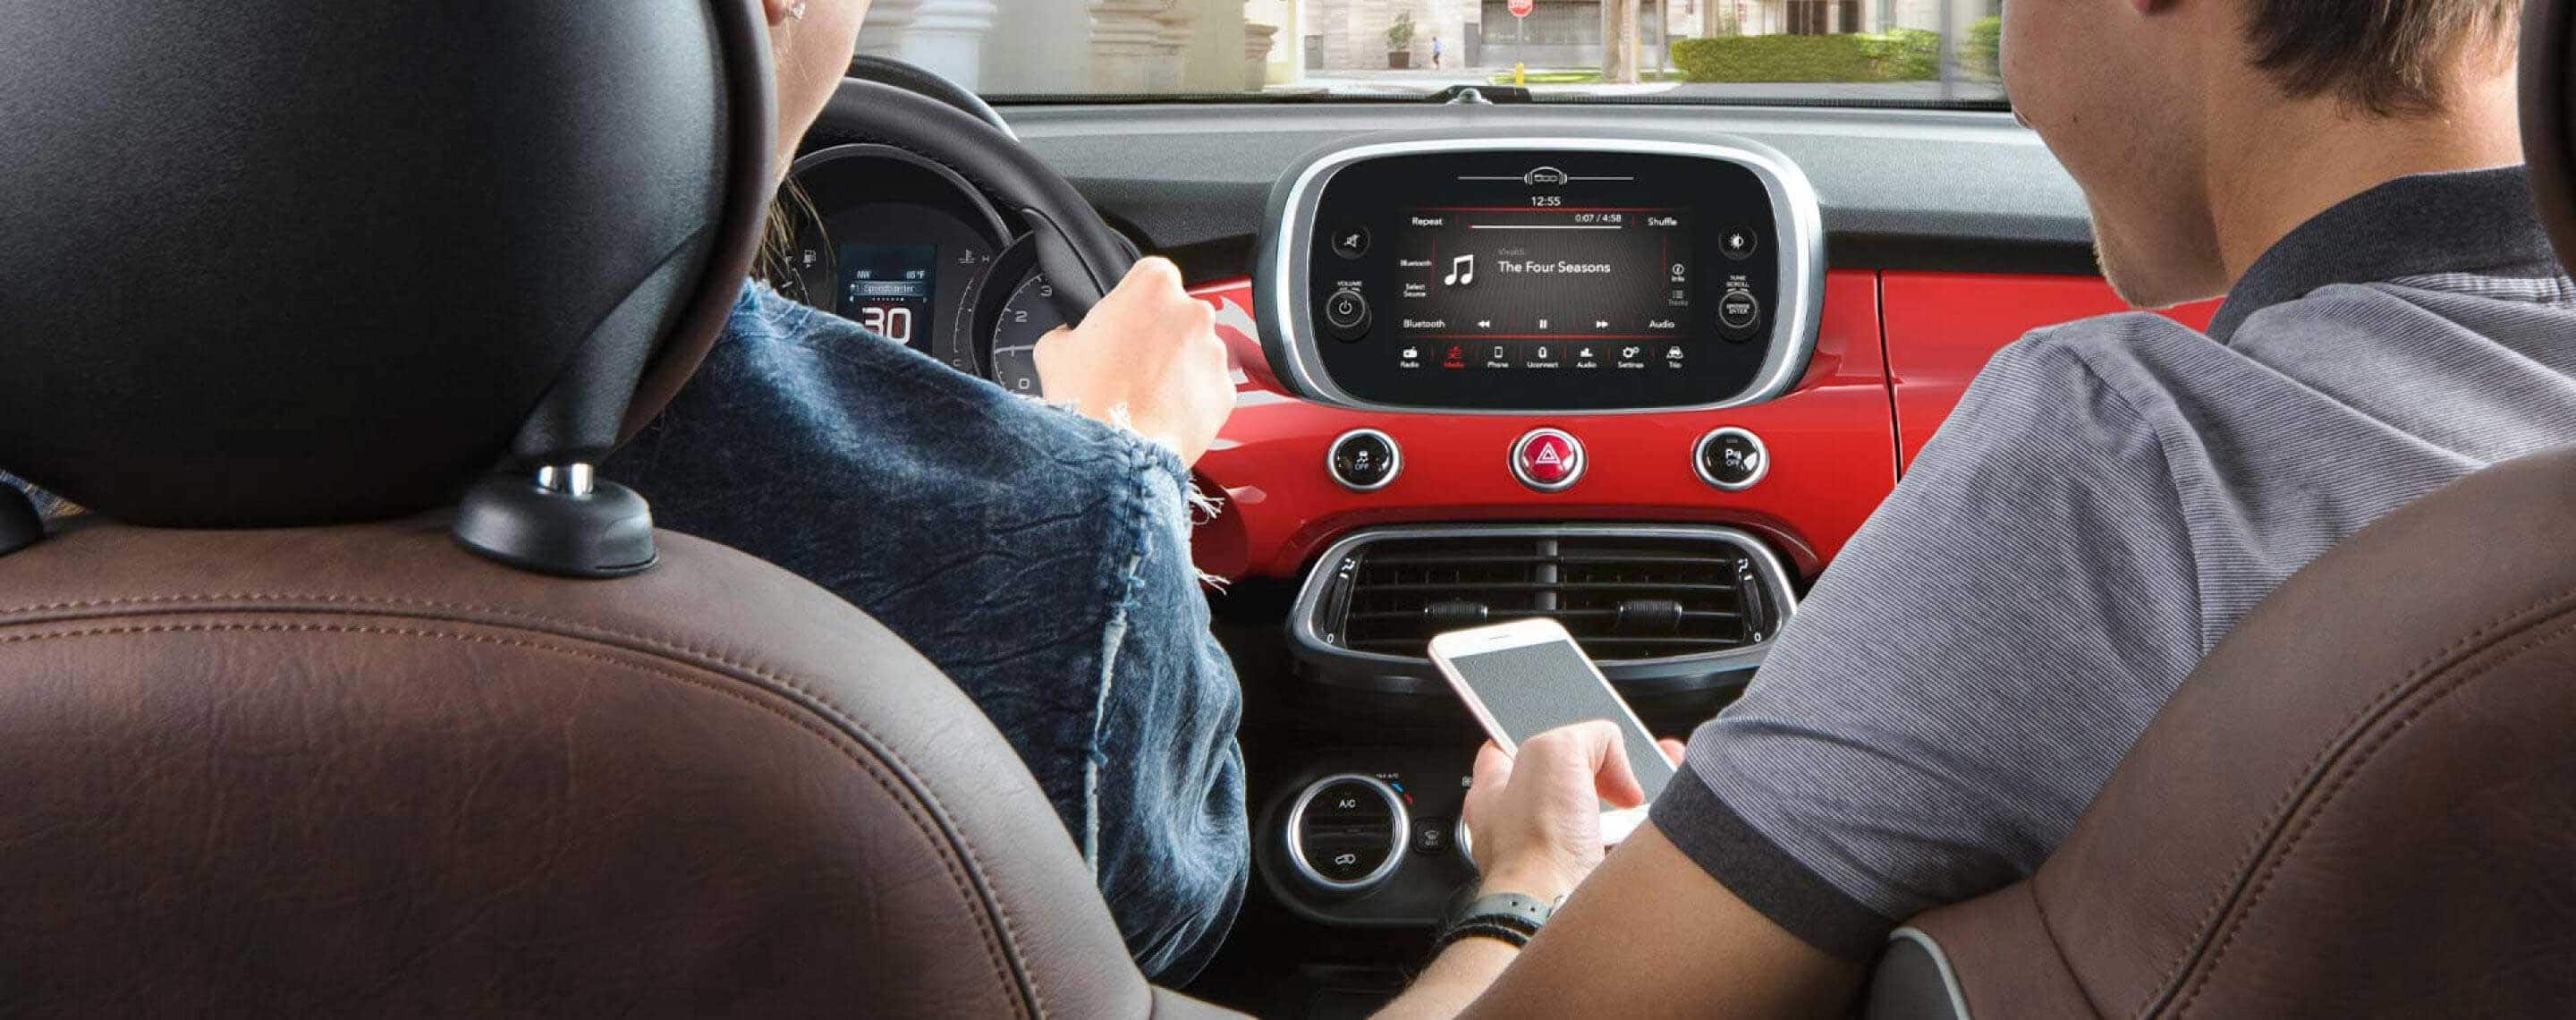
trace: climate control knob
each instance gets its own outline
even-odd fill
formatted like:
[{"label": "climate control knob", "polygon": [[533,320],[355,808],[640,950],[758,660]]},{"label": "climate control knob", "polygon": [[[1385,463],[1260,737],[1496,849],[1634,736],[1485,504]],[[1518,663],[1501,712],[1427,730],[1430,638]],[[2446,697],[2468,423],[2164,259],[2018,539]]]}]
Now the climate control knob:
[{"label": "climate control knob", "polygon": [[1413,829],[1401,797],[1384,782],[1366,774],[1346,773],[1321,778],[1301,790],[1288,813],[1285,838],[1290,865],[1309,883],[1322,891],[1348,895],[1370,890],[1391,875],[1402,861]]}]

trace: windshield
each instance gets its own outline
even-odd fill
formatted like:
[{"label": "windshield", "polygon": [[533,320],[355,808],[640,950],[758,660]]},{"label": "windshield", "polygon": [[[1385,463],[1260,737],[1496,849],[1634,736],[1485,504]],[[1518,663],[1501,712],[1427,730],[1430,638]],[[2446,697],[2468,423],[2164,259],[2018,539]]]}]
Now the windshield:
[{"label": "windshield", "polygon": [[2004,98],[1997,72],[2000,0],[875,0],[860,36],[860,50],[923,65],[996,100],[1399,98],[1445,92],[1457,86],[1525,86],[1533,99],[2000,106]]}]

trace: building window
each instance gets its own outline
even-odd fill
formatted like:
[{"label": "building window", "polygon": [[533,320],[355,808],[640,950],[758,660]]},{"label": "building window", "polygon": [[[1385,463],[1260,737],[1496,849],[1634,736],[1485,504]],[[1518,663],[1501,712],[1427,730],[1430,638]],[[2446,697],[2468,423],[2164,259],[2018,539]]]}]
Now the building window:
[{"label": "building window", "polygon": [[1787,30],[1790,34],[1809,35],[1856,33],[1864,31],[1861,0],[1787,0]]}]

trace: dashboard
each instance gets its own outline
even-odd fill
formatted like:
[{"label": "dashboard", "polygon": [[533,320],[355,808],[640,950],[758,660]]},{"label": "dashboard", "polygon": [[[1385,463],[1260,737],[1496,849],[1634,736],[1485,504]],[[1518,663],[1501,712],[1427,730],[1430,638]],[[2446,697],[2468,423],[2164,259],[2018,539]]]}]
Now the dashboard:
[{"label": "dashboard", "polygon": [[[1164,104],[1008,108],[1012,130],[1124,235],[1175,261],[1214,316],[1238,370],[1235,411],[1194,474],[1222,507],[1192,532],[1198,568],[1229,583],[1209,603],[1242,685],[1256,888],[1221,957],[1190,991],[1266,1016],[1332,1012],[1317,1002],[1378,1002],[1419,958],[1421,934],[1473,873],[1458,815],[1477,732],[1419,650],[1430,632],[1542,614],[1566,624],[1652,730],[1680,736],[1735,695],[1808,588],[1887,495],[1989,356],[2031,328],[2124,307],[2094,272],[2082,197],[2030,134],[2001,113],[1620,106],[1468,108],[1387,103],[1321,107]],[[827,116],[794,171],[791,241],[769,277],[783,290],[1013,392],[1042,396],[1028,348],[1060,321],[1022,228],[968,182],[909,153],[837,135]],[[2211,306],[2169,312],[2198,327]]]}]

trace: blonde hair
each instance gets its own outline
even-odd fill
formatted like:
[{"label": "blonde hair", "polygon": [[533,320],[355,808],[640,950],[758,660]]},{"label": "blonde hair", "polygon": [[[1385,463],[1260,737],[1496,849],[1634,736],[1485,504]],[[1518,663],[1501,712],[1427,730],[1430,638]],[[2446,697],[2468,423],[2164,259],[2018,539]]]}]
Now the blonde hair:
[{"label": "blonde hair", "polygon": [[796,235],[794,216],[800,216],[807,222],[820,226],[819,211],[801,184],[791,176],[784,184],[771,204],[763,229],[763,236],[752,274],[775,285],[795,279],[796,274],[791,262]]}]

